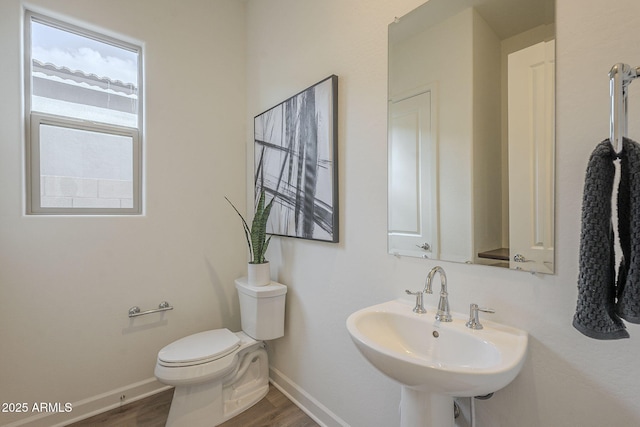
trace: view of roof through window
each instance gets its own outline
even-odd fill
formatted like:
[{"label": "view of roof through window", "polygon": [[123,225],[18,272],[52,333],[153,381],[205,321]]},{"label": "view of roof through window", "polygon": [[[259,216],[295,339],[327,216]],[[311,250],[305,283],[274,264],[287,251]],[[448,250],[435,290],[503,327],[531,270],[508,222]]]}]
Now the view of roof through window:
[{"label": "view of roof through window", "polygon": [[138,52],[110,44],[64,30],[33,20],[31,31],[32,79],[32,91],[31,106],[34,111],[136,128],[138,127]]},{"label": "view of roof through window", "polygon": [[98,214],[111,213],[140,213],[140,101],[139,96],[140,48],[112,38],[41,17],[29,14],[30,46],[28,61],[30,65],[29,85],[25,87],[29,98],[27,117],[29,126],[30,164],[29,210],[33,213],[70,213],[89,212]]}]

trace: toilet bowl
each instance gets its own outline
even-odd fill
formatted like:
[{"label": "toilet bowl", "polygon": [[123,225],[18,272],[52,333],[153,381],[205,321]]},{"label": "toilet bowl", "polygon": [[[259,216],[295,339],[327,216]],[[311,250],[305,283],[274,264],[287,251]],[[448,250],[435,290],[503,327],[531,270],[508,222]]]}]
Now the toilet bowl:
[{"label": "toilet bowl", "polygon": [[187,336],[167,345],[158,352],[154,376],[161,382],[175,387],[166,427],[214,427],[249,408],[263,398],[268,393],[268,359],[263,340],[279,338],[284,334],[284,307],[286,286],[273,282],[267,286],[257,287],[249,286],[244,278],[236,280],[241,309],[242,331],[234,333],[227,329],[210,330]]}]

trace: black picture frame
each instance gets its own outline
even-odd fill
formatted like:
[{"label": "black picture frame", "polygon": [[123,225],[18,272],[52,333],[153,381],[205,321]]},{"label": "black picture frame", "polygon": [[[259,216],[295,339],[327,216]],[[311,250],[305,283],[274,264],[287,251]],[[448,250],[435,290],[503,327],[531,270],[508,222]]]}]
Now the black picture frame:
[{"label": "black picture frame", "polygon": [[267,202],[275,197],[267,227],[267,233],[274,235],[332,242],[339,242],[338,201],[337,110],[338,76],[332,75],[254,117],[254,182],[256,199],[264,188]]}]

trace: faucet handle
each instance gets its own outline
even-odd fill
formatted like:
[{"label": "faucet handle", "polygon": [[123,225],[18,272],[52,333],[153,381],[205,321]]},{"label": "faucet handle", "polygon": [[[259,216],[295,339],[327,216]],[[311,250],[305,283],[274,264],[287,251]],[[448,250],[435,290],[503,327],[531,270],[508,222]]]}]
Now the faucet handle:
[{"label": "faucet handle", "polygon": [[468,322],[466,322],[465,326],[472,329],[477,330],[483,329],[483,325],[479,322],[479,312],[481,311],[487,313],[495,313],[495,310],[488,308],[480,308],[477,304],[473,303],[470,306],[470,314]]},{"label": "faucet handle", "polygon": [[414,296],[416,296],[416,304],[414,308],[413,307],[413,312],[420,314],[424,314],[428,311],[424,308],[423,297],[424,292],[422,291],[412,292],[408,290],[405,290],[406,294]]}]

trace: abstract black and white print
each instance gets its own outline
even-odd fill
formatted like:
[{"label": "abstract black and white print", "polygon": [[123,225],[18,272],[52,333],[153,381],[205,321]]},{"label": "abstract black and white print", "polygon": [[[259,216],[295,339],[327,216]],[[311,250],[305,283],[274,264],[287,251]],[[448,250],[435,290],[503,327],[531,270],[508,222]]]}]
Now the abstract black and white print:
[{"label": "abstract black and white print", "polygon": [[278,235],[334,242],[338,242],[337,147],[337,76],[333,75],[279,104],[254,118],[255,182],[256,196],[264,189],[268,200],[275,198],[267,228],[267,233]]}]

